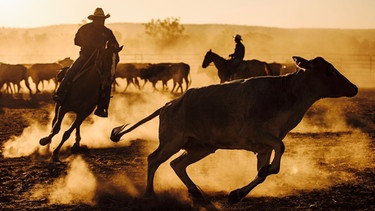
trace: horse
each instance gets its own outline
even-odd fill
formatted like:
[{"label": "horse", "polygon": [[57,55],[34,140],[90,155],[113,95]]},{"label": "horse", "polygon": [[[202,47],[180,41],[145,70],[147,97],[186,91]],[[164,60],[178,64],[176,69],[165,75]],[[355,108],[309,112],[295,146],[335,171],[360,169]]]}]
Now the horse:
[{"label": "horse", "polygon": [[266,76],[275,75],[267,63],[255,59],[243,61],[235,70],[231,69],[229,65],[229,61],[215,53],[211,49],[206,53],[201,67],[206,68],[212,61],[218,70],[218,75],[220,79],[220,83],[224,83],[224,82],[238,79],[242,79],[254,77],[259,76]]},{"label": "horse", "polygon": [[118,53],[122,50],[123,46],[120,47],[108,46],[105,48],[96,50],[87,63],[86,68],[82,68],[75,76],[73,79],[71,88],[64,101],[61,105],[57,103],[55,107],[55,114],[52,123],[52,129],[50,134],[46,137],[40,139],[40,145],[44,146],[51,143],[53,137],[58,134],[61,128],[61,124],[64,117],[67,112],[72,112],[76,114],[76,118],[71,126],[63,135],[61,142],[53,152],[52,159],[55,162],[59,162],[59,152],[64,143],[70,136],[74,129],[76,130],[76,138],[72,150],[79,150],[81,137],[80,132],[80,126],[85,119],[92,113],[96,106],[100,96],[100,92],[103,81],[103,76],[113,75],[119,61],[119,57]]}]

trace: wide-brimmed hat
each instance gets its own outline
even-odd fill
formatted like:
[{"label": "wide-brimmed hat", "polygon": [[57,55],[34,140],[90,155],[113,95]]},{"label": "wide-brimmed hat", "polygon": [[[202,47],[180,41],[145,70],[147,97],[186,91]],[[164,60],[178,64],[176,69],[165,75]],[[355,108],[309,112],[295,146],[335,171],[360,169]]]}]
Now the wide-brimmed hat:
[{"label": "wide-brimmed hat", "polygon": [[105,15],[103,9],[101,8],[96,8],[94,12],[94,14],[88,16],[88,19],[93,20],[95,18],[103,18],[105,19],[110,17],[110,14]]},{"label": "wide-brimmed hat", "polygon": [[234,36],[232,37],[236,39],[242,40],[242,39],[241,35],[237,34]]}]

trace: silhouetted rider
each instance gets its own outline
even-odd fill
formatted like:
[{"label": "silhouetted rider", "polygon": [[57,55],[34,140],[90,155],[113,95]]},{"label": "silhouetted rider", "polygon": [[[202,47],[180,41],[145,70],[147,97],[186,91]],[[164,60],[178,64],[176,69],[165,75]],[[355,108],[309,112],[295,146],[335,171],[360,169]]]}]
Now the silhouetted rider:
[{"label": "silhouetted rider", "polygon": [[[83,68],[91,64],[85,64],[89,59],[97,49],[104,49],[107,43],[118,48],[119,45],[112,31],[104,25],[106,17],[107,18],[111,16],[109,14],[105,15],[101,7],[96,9],[93,15],[89,15],[88,19],[92,20],[92,22],[84,25],[78,29],[74,40],[74,44],[81,47],[79,57],[75,61],[67,72],[57,91],[53,96],[53,98],[58,104],[62,104],[71,86],[74,76]],[[95,115],[102,117],[108,117],[108,107],[110,95],[110,87],[105,87],[101,92]]]},{"label": "silhouetted rider", "polygon": [[234,36],[235,44],[236,42],[234,53],[233,53],[229,55],[230,59],[229,62],[229,66],[231,70],[232,74],[234,72],[236,68],[240,65],[244,58],[245,52],[245,48],[241,41],[242,41],[241,35],[238,34]]}]

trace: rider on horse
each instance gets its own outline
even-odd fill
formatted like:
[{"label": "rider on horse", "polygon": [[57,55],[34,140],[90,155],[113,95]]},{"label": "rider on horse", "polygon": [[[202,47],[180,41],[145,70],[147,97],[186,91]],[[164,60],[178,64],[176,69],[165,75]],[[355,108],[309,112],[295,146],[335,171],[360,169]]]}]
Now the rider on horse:
[{"label": "rider on horse", "polygon": [[238,35],[234,36],[234,39],[236,43],[235,49],[234,53],[230,54],[229,57],[230,57],[229,64],[229,69],[231,70],[230,72],[234,73],[237,68],[238,67],[239,67],[244,58],[245,52],[245,48],[241,41],[242,41],[241,35],[237,34]]},{"label": "rider on horse", "polygon": [[[61,105],[70,89],[73,79],[78,72],[82,69],[93,63],[91,58],[95,52],[99,49],[104,49],[106,45],[110,45],[118,48],[119,45],[112,31],[104,25],[105,19],[111,16],[109,14],[105,15],[101,7],[96,9],[93,15],[89,15],[88,19],[92,20],[92,22],[84,25],[77,30],[74,41],[75,45],[80,46],[81,48],[79,57],[75,61],[67,72],[57,91],[53,96],[53,100]],[[95,115],[102,117],[108,117],[108,109],[110,94],[110,84],[102,88]]]}]

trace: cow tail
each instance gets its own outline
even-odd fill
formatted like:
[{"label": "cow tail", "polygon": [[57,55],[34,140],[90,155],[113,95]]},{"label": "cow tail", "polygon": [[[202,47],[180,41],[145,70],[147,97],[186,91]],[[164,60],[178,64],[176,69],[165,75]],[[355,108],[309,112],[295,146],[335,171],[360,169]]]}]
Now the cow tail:
[{"label": "cow tail", "polygon": [[161,108],[160,108],[148,116],[138,122],[131,127],[126,130],[122,131],[127,125],[128,124],[120,126],[113,129],[111,135],[111,140],[115,142],[118,142],[123,135],[130,132],[138,127],[143,124],[151,120],[160,114],[160,112],[163,107]]}]

